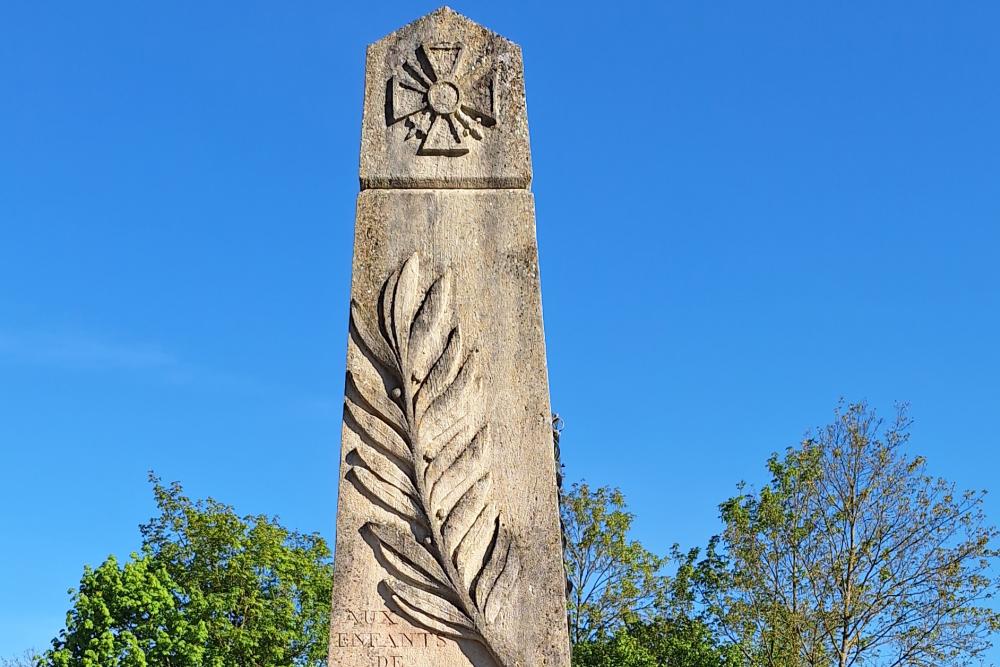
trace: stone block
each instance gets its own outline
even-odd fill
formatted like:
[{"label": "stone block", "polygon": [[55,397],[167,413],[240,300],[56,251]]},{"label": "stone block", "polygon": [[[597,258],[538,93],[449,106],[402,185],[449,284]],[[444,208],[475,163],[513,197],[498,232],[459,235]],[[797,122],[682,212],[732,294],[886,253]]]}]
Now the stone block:
[{"label": "stone block", "polygon": [[523,67],[520,47],[449,9],[443,7],[370,45],[367,53],[360,172],[361,188],[527,188],[532,176],[524,92]]}]

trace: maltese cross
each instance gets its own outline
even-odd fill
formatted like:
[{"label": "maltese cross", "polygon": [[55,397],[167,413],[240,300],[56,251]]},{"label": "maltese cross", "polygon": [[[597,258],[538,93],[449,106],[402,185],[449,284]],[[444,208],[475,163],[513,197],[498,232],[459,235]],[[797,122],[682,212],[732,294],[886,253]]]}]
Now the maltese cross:
[{"label": "maltese cross", "polygon": [[495,76],[485,67],[468,71],[463,61],[464,45],[456,42],[423,43],[415,49],[414,56],[403,62],[389,82],[386,108],[387,124],[391,126],[402,122],[407,130],[405,141],[417,140],[416,155],[454,157],[467,154],[473,141],[481,141],[487,128],[495,126],[497,121]]}]

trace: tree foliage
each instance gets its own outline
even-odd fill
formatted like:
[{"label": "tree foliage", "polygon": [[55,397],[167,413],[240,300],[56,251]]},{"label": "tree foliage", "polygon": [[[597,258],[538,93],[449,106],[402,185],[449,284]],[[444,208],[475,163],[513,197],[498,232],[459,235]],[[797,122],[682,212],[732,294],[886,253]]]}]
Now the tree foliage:
[{"label": "tree foliage", "polygon": [[[698,551],[681,552],[675,545],[669,557],[659,557],[628,537],[633,517],[627,510],[624,495],[616,489],[600,488],[595,490],[580,483],[563,496],[563,518],[566,528],[565,561],[571,586],[568,592],[569,621],[573,650],[573,664],[577,667],[656,667],[662,665],[685,667],[723,667],[733,665],[725,648],[721,646],[704,618],[704,611],[697,603],[698,578],[701,572],[697,565]],[[671,577],[661,573],[667,566],[672,569]]]},{"label": "tree foliage", "polygon": [[112,555],[98,569],[85,568],[79,588],[74,592],[66,626],[39,663],[47,667],[129,667],[156,666],[180,667],[319,666],[325,664],[332,572],[329,549],[321,537],[289,531],[272,518],[260,515],[239,517],[231,507],[213,500],[191,501],[177,484],[166,485],[150,476],[159,514],[141,528],[143,539],[141,554],[134,554],[122,567]]},{"label": "tree foliage", "polygon": [[624,497],[620,490],[607,487],[594,489],[585,484],[576,484],[563,496],[561,510],[566,539],[565,560],[570,589],[568,596],[569,627],[572,642],[576,644],[610,636],[628,623],[650,620],[658,608],[662,607],[666,593],[666,580],[660,572],[667,561],[645,549],[638,541],[630,540],[628,535],[634,516],[627,511]]},{"label": "tree foliage", "polygon": [[621,628],[612,636],[574,645],[573,664],[577,667],[737,667],[739,656],[728,647],[719,643],[708,625],[699,619],[658,617],[651,621],[630,624]]},{"label": "tree foliage", "polygon": [[910,422],[903,407],[887,426],[863,402],[839,408],[834,421],[782,457],[774,456],[767,462],[772,480],[756,494],[745,490],[720,506],[725,531],[711,543],[700,573],[716,629],[738,649],[745,665],[839,665],[921,665],[964,664],[990,647],[989,634],[998,628],[1000,617],[986,606],[994,585],[988,574],[998,552],[992,547],[998,531],[985,523],[982,508],[984,492],[957,492],[954,485],[928,475],[924,459],[905,454]]},{"label": "tree foliage", "polygon": [[134,555],[121,568],[113,555],[95,569],[86,566],[79,588],[73,595],[73,607],[68,614],[66,628],[47,655],[43,664],[59,667],[103,667],[107,666],[142,667],[149,665],[176,665],[180,667],[197,667],[201,665],[207,634],[203,623],[189,620],[181,608],[179,590],[166,571],[149,557]]}]

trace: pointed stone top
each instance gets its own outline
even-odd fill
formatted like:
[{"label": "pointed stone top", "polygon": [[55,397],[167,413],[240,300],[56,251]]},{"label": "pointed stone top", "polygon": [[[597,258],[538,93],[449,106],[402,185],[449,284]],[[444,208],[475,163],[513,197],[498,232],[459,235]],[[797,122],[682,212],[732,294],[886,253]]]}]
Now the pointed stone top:
[{"label": "pointed stone top", "polygon": [[414,29],[427,22],[437,21],[439,25],[450,22],[456,25],[460,24],[476,30],[483,31],[494,37],[510,42],[502,36],[492,31],[446,5],[442,5],[428,14],[418,18],[390,33],[373,44],[377,44],[395,37],[400,33]]},{"label": "pointed stone top", "polygon": [[531,171],[521,52],[517,45],[444,6],[368,46],[360,168],[361,188],[528,188],[531,178]]}]

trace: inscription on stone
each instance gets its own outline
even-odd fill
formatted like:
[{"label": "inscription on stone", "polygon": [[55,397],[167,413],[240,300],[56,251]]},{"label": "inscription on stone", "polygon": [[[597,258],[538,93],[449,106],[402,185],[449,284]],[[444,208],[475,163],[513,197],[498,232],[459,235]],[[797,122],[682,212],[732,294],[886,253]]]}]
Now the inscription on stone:
[{"label": "inscription on stone", "polygon": [[393,614],[385,610],[364,610],[333,610],[334,617],[341,616],[344,622],[343,627],[350,627],[350,631],[338,631],[331,636],[331,651],[362,648],[377,649],[380,654],[371,656],[368,665],[380,667],[408,667],[413,665],[410,653],[424,649],[445,647],[448,643],[447,638],[427,632],[415,630]]}]

